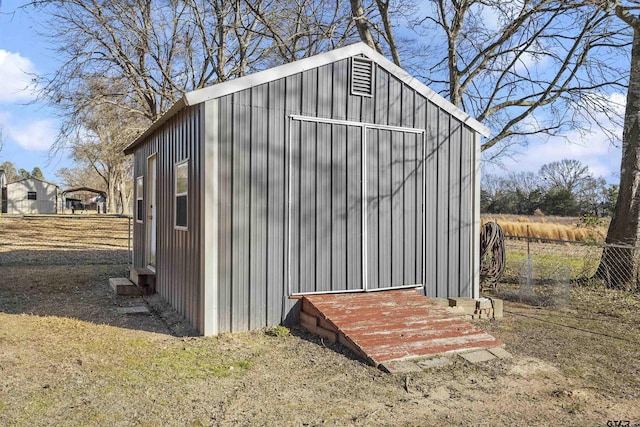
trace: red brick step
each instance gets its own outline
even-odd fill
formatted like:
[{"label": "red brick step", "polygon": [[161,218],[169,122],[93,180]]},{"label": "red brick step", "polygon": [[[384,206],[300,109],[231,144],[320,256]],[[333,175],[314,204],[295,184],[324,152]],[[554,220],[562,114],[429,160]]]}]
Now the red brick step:
[{"label": "red brick step", "polygon": [[443,307],[413,289],[404,289],[361,293],[307,295],[303,297],[301,312],[301,325],[311,332],[319,335],[333,342],[337,341],[349,348],[365,361],[375,366],[392,361],[434,356],[440,354],[501,346],[502,342],[466,320],[449,312]]}]

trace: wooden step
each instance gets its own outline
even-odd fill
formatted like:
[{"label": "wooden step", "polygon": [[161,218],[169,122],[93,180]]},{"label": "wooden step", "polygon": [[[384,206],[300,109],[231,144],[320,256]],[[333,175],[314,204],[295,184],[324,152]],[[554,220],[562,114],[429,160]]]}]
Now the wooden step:
[{"label": "wooden step", "polygon": [[392,361],[430,357],[435,355],[501,346],[501,342],[463,318],[450,312],[443,306],[422,295],[413,289],[361,293],[308,295],[303,297],[300,315],[301,325],[309,331],[333,342],[338,341],[354,352],[358,357],[375,366]]},{"label": "wooden step", "polygon": [[128,279],[126,278],[110,278],[109,283],[113,290],[115,291],[117,295],[126,296],[141,296],[143,293],[142,289],[137,286]]},{"label": "wooden step", "polygon": [[156,273],[148,268],[130,268],[130,280],[135,284],[141,289],[145,295],[151,295],[155,293],[156,279]]}]

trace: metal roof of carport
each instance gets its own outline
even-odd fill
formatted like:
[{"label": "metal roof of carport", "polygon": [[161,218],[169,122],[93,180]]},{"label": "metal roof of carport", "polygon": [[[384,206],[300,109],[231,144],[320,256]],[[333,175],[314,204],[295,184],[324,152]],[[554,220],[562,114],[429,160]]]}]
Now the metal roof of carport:
[{"label": "metal roof of carport", "polygon": [[134,140],[124,151],[127,155],[133,153],[135,147],[141,143],[158,128],[183,108],[204,102],[259,85],[357,55],[364,55],[394,75],[400,80],[424,96],[432,102],[482,135],[488,137],[490,133],[489,129],[419,81],[405,71],[365,44],[360,42],[279,66],[200,89],[188,92],[145,131]]}]

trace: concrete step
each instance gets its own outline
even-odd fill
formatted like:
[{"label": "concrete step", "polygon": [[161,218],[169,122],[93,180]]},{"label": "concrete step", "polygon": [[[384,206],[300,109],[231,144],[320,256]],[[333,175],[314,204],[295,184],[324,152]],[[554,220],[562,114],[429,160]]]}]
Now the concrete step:
[{"label": "concrete step", "polygon": [[143,294],[142,289],[137,286],[128,279],[126,278],[109,278],[109,284],[113,288],[117,295],[126,296],[140,296]]}]

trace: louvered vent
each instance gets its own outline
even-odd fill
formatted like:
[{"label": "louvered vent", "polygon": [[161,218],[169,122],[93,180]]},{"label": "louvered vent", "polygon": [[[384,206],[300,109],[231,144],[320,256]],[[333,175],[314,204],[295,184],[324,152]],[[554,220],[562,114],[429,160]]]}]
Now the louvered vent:
[{"label": "louvered vent", "polygon": [[373,62],[367,58],[357,57],[352,57],[351,80],[351,92],[353,95],[368,96],[373,96]]}]

